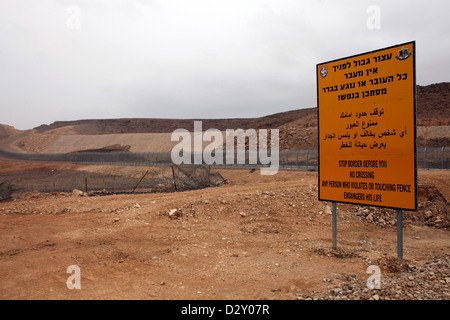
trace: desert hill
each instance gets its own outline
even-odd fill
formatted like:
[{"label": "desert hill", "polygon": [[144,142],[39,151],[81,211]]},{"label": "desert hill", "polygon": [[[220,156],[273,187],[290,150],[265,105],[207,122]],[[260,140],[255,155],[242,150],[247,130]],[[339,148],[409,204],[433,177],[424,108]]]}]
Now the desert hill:
[{"label": "desert hill", "polygon": [[[9,126],[0,125],[0,148],[17,152],[57,153],[62,152],[76,152],[94,150],[143,152],[154,151],[170,151],[176,143],[170,141],[170,135],[176,129],[183,128],[193,132],[194,120],[202,120],[203,131],[213,128],[223,131],[227,129],[273,129],[278,128],[280,132],[280,149],[317,149],[317,108],[306,108],[279,113],[257,118],[207,119],[159,119],[139,118],[117,119],[102,119],[67,121],[58,121],[48,125],[41,125],[31,130],[21,131]],[[436,147],[449,146],[450,134],[449,126],[450,122],[449,110],[450,100],[450,82],[446,82],[425,86],[417,86],[417,119],[418,147]]]},{"label": "desert hill", "polygon": [[13,127],[8,125],[0,124],[0,140],[2,140],[16,135],[20,133],[20,130],[18,130]]},{"label": "desert hill", "polygon": [[177,129],[182,128],[186,129],[191,132],[194,130],[194,120],[202,120],[203,130],[214,128],[223,131],[227,129],[236,128],[248,129],[277,128],[296,119],[301,119],[317,113],[316,107],[307,109],[302,109],[279,113],[258,118],[242,118],[220,119],[161,119],[139,118],[109,119],[100,119],[69,121],[58,121],[48,125],[42,125],[33,129],[38,133],[45,133],[54,130],[67,127],[71,127],[75,134],[95,135],[104,134],[144,133],[170,133]]},{"label": "desert hill", "polygon": [[433,84],[426,86],[417,86],[416,93],[417,91],[417,126],[446,126],[450,125],[450,113],[449,109],[450,105],[450,82],[444,82],[446,83]]}]

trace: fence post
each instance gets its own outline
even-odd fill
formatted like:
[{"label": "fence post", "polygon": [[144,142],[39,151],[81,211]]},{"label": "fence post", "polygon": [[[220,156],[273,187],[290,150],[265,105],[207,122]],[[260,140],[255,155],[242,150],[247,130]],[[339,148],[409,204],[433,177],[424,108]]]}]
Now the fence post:
[{"label": "fence post", "polygon": [[172,165],[171,170],[172,168],[173,181],[175,189],[175,191],[177,191],[177,187],[176,183],[174,169]]},{"label": "fence post", "polygon": [[208,187],[212,186],[211,185],[211,167],[209,164],[208,169]]},{"label": "fence post", "polygon": [[132,191],[133,194],[134,192],[144,178],[147,174],[148,172],[148,170],[147,170],[136,186],[134,188]]},{"label": "fence post", "polygon": [[306,150],[306,165],[308,169],[309,167],[309,150]]},{"label": "fence post", "polygon": [[427,149],[425,146],[424,151],[424,169],[426,169],[426,149]]}]

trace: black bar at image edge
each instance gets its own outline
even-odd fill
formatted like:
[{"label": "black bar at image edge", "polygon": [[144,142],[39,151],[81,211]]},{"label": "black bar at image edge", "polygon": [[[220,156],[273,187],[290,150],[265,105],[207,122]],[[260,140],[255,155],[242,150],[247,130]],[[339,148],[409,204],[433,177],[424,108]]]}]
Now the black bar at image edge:
[{"label": "black bar at image edge", "polygon": [[[85,317],[88,315],[94,317],[98,315],[103,319],[109,316],[128,319],[134,316],[145,319],[271,319],[300,319],[312,315],[316,317],[321,316],[343,314],[347,317],[361,318],[367,310],[377,310],[381,307],[398,304],[398,308],[388,309],[391,317],[397,312],[404,317],[411,315],[415,315],[418,311],[428,307],[434,311],[443,310],[447,306],[446,301],[433,301],[393,300],[389,301],[349,300],[332,301],[328,300],[265,300],[185,300],[142,300],[138,301],[132,300],[91,300],[87,301],[79,300],[66,300],[62,301],[46,300],[23,301],[19,300],[2,300],[4,306],[9,309],[13,308],[15,317],[22,315],[29,316],[30,312],[34,315],[41,314],[51,318],[60,319],[65,316]],[[31,303],[33,308],[18,308],[18,303]],[[357,306],[370,308],[368,309],[358,309]]]}]

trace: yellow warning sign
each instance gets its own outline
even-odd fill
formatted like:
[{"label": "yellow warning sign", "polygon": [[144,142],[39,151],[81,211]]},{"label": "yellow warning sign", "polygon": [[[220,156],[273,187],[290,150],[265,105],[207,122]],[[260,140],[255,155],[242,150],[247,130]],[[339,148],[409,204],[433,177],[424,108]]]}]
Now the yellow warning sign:
[{"label": "yellow warning sign", "polygon": [[415,41],[325,63],[317,64],[318,133],[319,145],[319,200],[343,202],[412,210],[417,210],[416,128],[415,75]]}]

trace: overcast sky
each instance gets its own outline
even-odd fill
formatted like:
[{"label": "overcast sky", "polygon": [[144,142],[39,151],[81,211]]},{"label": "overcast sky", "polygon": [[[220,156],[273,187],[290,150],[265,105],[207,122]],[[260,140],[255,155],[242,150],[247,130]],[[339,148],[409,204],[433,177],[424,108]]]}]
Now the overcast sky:
[{"label": "overcast sky", "polygon": [[291,110],[316,106],[315,64],[410,41],[416,40],[417,84],[422,85],[449,81],[450,25],[450,0],[353,1],[349,0],[46,0],[0,0],[0,122],[21,129],[27,129],[61,120],[140,117],[147,118],[217,118],[256,117]]}]

